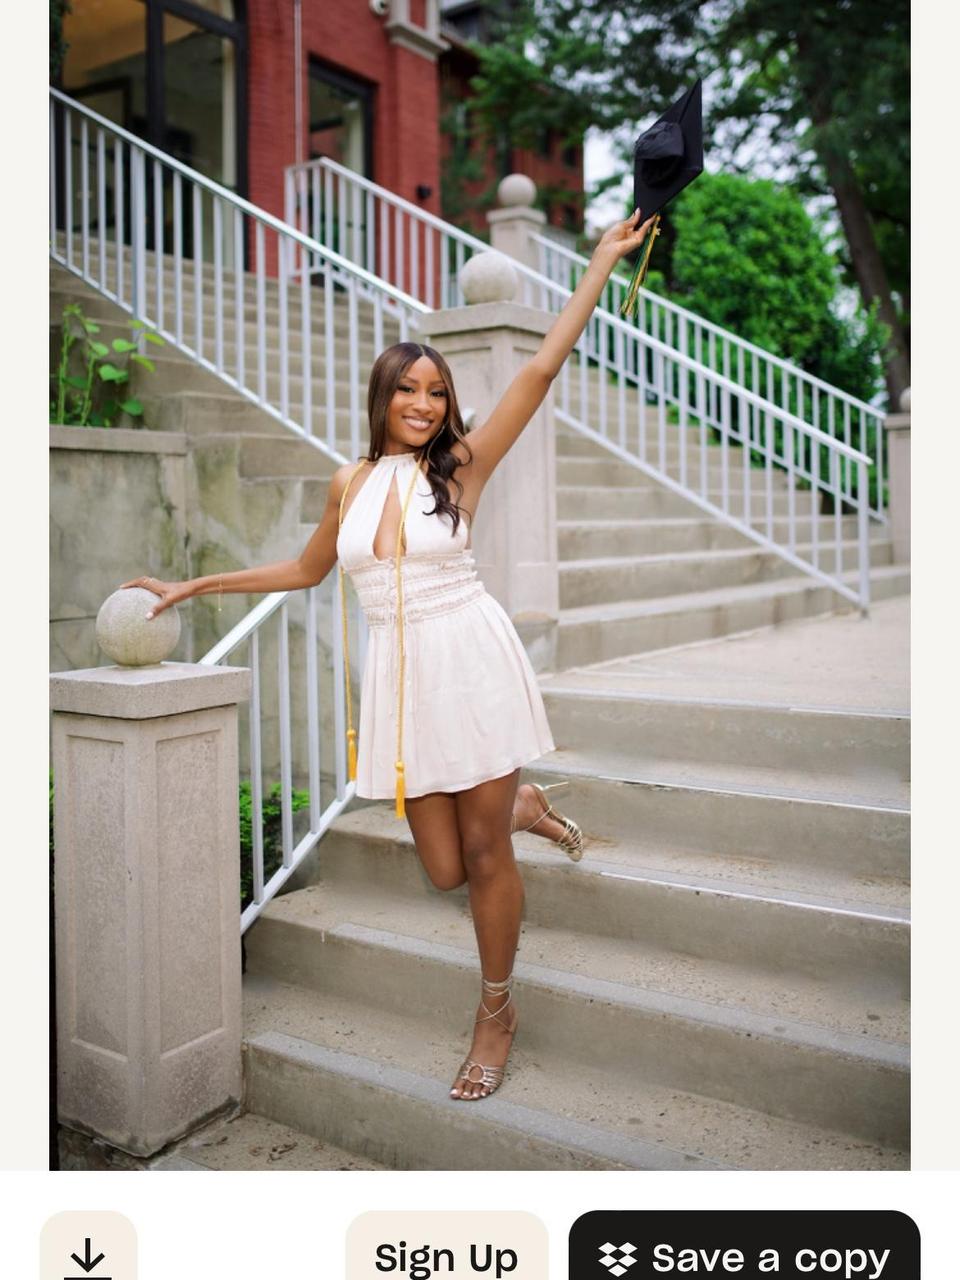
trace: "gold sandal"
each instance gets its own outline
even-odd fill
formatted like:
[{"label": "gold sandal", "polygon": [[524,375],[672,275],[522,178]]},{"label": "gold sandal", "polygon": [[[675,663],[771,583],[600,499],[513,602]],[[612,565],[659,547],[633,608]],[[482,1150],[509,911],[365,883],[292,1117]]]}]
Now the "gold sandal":
[{"label": "gold sandal", "polygon": [[[457,1100],[469,1100],[474,1101],[489,1096],[500,1086],[504,1078],[505,1066],[487,1066],[468,1057],[462,1063],[450,1093],[451,1097]],[[507,998],[497,1011],[490,1012],[482,997],[480,1004],[485,1014],[475,1020],[475,1025],[487,1020],[496,1020],[508,1031],[515,1035],[519,1020],[515,1009],[513,1022],[509,1025],[501,1019],[500,1015],[512,1001],[513,973],[501,981],[492,982],[482,977],[483,995],[496,996],[507,992]],[[488,1092],[464,1099],[462,1087],[466,1084],[485,1088]],[[475,1070],[479,1072],[479,1078],[474,1078],[470,1073]],[[455,1095],[454,1088],[461,1084],[461,1092]]]},{"label": "gold sandal", "polygon": [[[558,790],[569,786],[569,780],[564,780],[544,787],[534,783],[529,784],[534,788],[546,810],[529,826],[518,830],[530,831],[549,814],[564,826],[564,833],[555,841],[563,850],[571,861],[579,861],[583,855],[583,834],[581,828],[572,820],[552,808],[545,793],[552,790]],[[515,816],[511,819],[511,834],[517,831]]]}]

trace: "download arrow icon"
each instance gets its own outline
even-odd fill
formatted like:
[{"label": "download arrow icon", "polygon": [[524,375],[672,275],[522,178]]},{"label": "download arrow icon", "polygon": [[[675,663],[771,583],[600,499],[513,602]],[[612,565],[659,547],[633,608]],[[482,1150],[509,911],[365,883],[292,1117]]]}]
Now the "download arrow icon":
[{"label": "download arrow icon", "polygon": [[72,1252],[71,1256],[84,1271],[88,1273],[106,1256],[101,1252],[95,1259],[91,1259],[91,1242],[90,1238],[85,1238],[85,1258],[82,1259]]}]

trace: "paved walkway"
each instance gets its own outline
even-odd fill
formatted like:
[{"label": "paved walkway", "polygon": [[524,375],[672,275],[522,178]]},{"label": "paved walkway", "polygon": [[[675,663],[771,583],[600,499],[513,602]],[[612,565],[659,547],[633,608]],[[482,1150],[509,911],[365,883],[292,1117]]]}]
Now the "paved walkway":
[{"label": "paved walkway", "polygon": [[905,595],[877,603],[866,620],[855,612],[801,620],[744,634],[577,668],[541,678],[541,688],[559,687],[653,696],[910,714],[909,666],[910,598]]}]

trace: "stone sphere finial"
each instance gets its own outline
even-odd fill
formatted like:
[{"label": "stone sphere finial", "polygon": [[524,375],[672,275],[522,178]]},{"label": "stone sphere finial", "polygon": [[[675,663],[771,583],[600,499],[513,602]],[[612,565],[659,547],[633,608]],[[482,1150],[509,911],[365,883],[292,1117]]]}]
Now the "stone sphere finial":
[{"label": "stone sphere finial", "polygon": [[512,173],[503,178],[497,188],[498,200],[501,207],[532,206],[536,197],[537,189],[533,180],[524,174]]},{"label": "stone sphere finial", "polygon": [[509,258],[504,254],[491,250],[476,254],[468,260],[460,273],[459,280],[463,295],[468,305],[489,302],[511,301],[516,295],[518,288],[517,274]]},{"label": "stone sphere finial", "polygon": [[911,393],[911,389],[908,385],[901,393],[899,400],[899,407],[901,412],[906,413],[910,413]]},{"label": "stone sphere finial", "polygon": [[157,664],[168,658],[178,643],[181,630],[181,621],[175,606],[168,608],[150,621],[144,616],[160,598],[157,593],[141,587],[131,587],[117,590],[104,601],[97,615],[95,630],[97,642],[106,655],[120,666],[138,667]]}]

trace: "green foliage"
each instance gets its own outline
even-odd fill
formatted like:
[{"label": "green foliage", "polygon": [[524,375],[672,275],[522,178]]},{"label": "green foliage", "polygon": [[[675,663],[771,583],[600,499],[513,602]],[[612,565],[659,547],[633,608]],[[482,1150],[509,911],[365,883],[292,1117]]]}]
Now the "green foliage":
[{"label": "green foliage", "polygon": [[[268,880],[282,863],[282,827],[281,784],[276,782],[268,793],[264,795],[262,805],[264,868],[264,879]],[[252,866],[253,844],[252,784],[247,780],[242,780],[239,786],[241,889],[241,908],[245,907],[253,895],[253,873]],[[292,811],[297,812],[310,804],[309,792],[293,789],[292,794]]]},{"label": "green foliage", "polygon": [[[510,171],[510,154],[516,148],[538,151],[547,129],[561,146],[581,144],[586,129],[593,123],[590,104],[568,89],[561,76],[527,56],[528,43],[537,30],[537,18],[529,4],[510,0],[490,0],[485,7],[489,30],[483,42],[470,42],[479,64],[477,74],[470,79],[471,96],[459,119],[455,103],[442,128],[454,138],[458,132],[481,158],[492,147],[497,159],[495,177],[479,195],[470,195],[470,208],[495,208],[497,183]],[[444,176],[444,211],[454,220],[465,198],[458,184],[464,159],[455,154],[450,173]],[[545,210],[554,205],[579,205],[582,195],[560,183],[549,187],[538,183],[536,207]],[[482,166],[467,174],[468,180],[480,180],[484,175]]]},{"label": "green foliage", "polygon": [[844,318],[837,309],[840,268],[795,190],[764,180],[751,180],[743,176],[705,174],[682,193],[671,210],[672,236],[661,259],[659,242],[653,254],[660,270],[648,275],[647,287],[665,294],[697,314],[865,400],[871,401],[882,385],[881,354],[888,336],[885,327],[861,307],[852,318]]},{"label": "green foliage", "polygon": [[461,223],[468,210],[486,211],[496,206],[497,177],[478,193],[470,190],[471,185],[484,180],[483,145],[477,125],[477,118],[468,104],[447,98],[443,101],[439,122],[440,131],[450,138],[449,154],[441,170],[441,205],[446,219],[456,224]]},{"label": "green foliage", "polygon": [[[138,342],[116,337],[109,346],[96,339],[101,327],[84,314],[79,304],[69,304],[63,309],[61,345],[58,363],[51,376],[50,419],[51,424],[111,427],[122,413],[134,418],[142,417],[143,405],[137,398],[129,396],[121,399],[121,389],[129,380],[129,363],[136,363],[151,373],[155,371],[155,363],[138,351]],[[155,345],[165,345],[164,339],[136,319],[129,323],[134,338],[140,337]],[[128,358],[126,364],[117,362],[117,356]]]},{"label": "green foliage", "polygon": [[59,83],[59,79],[68,46],[63,37],[63,17],[72,11],[70,0],[50,0],[49,7],[49,78],[51,84]]},{"label": "green foliage", "polygon": [[[738,0],[708,5],[699,0],[646,0],[626,13],[620,0],[515,0],[505,8],[506,45],[524,52],[526,71],[496,51],[482,60],[499,79],[484,85],[484,94],[508,131],[553,123],[551,96],[534,87],[538,79],[570,101],[567,118],[610,131],[621,161],[620,180],[630,173],[634,136],[698,74],[705,78],[705,137],[708,168],[787,180],[804,200],[827,197],[838,235],[837,256],[843,283],[860,288],[865,308],[878,298],[886,321],[900,327],[909,320],[909,6],[906,0],[818,0],[800,5],[782,0]],[[856,348],[859,330],[841,327],[842,340]],[[655,255],[658,260],[675,211],[672,205]],[[892,346],[903,356],[906,337],[891,330]],[[871,266],[877,250],[888,285]],[[853,358],[854,370],[862,369],[862,357]]]}]

